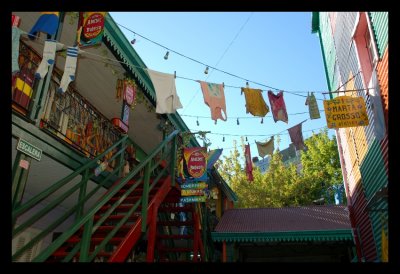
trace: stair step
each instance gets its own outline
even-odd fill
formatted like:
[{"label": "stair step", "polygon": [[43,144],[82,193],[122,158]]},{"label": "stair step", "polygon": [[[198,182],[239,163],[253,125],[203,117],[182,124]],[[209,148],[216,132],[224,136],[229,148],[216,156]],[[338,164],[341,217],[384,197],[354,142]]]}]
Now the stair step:
[{"label": "stair step", "polygon": [[179,235],[181,234],[175,235],[171,235],[159,234],[158,233],[157,238],[162,239],[193,239],[194,237],[194,235]]},{"label": "stair step", "polygon": [[[127,197],[123,200],[122,204],[133,204],[137,201],[139,196],[135,195],[137,196],[131,197]],[[108,204],[112,204],[119,200],[122,197],[120,196],[115,196],[109,200]]]},{"label": "stair step", "polygon": [[193,248],[183,247],[172,247],[160,246],[159,248],[158,246],[158,251],[165,252],[163,253],[172,252],[180,252],[184,253],[185,252],[189,252],[193,251]]},{"label": "stair step", "polygon": [[163,203],[179,203],[180,201],[180,197],[178,196],[167,196],[163,201]]},{"label": "stair step", "polygon": [[[110,239],[108,243],[111,244],[116,245],[120,243],[121,243],[122,239],[123,240],[125,239],[122,237],[114,237]],[[100,237],[98,238],[92,238],[91,241],[92,244],[100,244],[104,239],[104,237]],[[81,241],[81,238],[77,237],[73,237],[69,239],[66,241],[69,243],[77,243]]]},{"label": "stair step", "polygon": [[[130,210],[133,206],[134,205],[130,205],[122,204],[118,206],[114,209],[114,213],[116,211],[125,211],[125,212]],[[105,205],[101,207],[97,212],[104,212],[106,211],[112,207],[112,205]]]},{"label": "stair step", "polygon": [[[116,227],[112,225],[103,225],[105,226],[101,226],[93,233],[92,237],[97,238],[97,237],[101,237],[106,234],[107,234]],[[132,225],[122,225],[118,231],[113,235],[116,236],[121,236],[121,234],[124,234],[128,232],[132,227]]]},{"label": "stair step", "polygon": [[166,226],[186,226],[193,225],[193,221],[191,220],[187,221],[157,221],[157,225]]},{"label": "stair step", "polygon": [[159,207],[158,211],[161,212],[189,212],[193,210],[192,206],[177,207],[175,206],[169,206],[167,207]]},{"label": "stair step", "polygon": [[[111,215],[103,222],[112,221],[118,221],[125,217],[125,215],[124,215],[118,214],[120,215]],[[141,213],[139,212],[134,212],[128,219],[128,221],[136,221],[141,215]],[[99,220],[99,219],[103,217],[100,215],[96,215],[95,214],[94,219],[95,222]]]},{"label": "stair step", "polygon": [[[54,257],[63,258],[70,254],[68,253],[70,252],[56,250],[51,256]],[[113,253],[109,252],[99,251],[96,256],[99,257],[107,257],[107,258],[111,256],[112,254]],[[75,258],[79,258],[80,254],[80,252],[77,252],[74,256]]]}]

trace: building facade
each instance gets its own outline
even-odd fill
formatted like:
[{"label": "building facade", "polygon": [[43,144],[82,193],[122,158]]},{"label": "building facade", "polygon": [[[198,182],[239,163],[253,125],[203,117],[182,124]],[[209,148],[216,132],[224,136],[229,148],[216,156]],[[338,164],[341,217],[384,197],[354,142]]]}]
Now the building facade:
[{"label": "building facade", "polygon": [[[146,262],[179,260],[208,261],[212,258],[212,244],[208,218],[209,210],[206,205],[210,202],[179,204],[180,188],[176,181],[178,153],[184,143],[181,133],[190,131],[178,113],[156,114],[156,93],[150,77],[145,70],[146,66],[108,13],[104,14],[104,33],[97,45],[81,47],[76,55],[75,71],[71,73],[72,59],[70,53],[76,45],[79,17],[77,12],[42,13],[38,12],[12,12],[13,20],[18,19],[13,28],[13,44],[18,70],[12,73],[12,261],[83,261],[129,262],[135,255],[135,246],[145,243]],[[232,208],[236,197],[214,168],[209,173],[209,188],[217,189],[212,201],[219,218],[227,208]],[[36,38],[30,39],[28,35],[34,25],[49,14],[57,17],[56,31],[51,34],[39,31]],[[201,146],[192,134],[185,146],[192,147]],[[48,39],[55,40],[58,44],[51,57]],[[183,236],[178,233],[180,225],[187,227],[189,232]],[[184,212],[186,219],[174,218]],[[47,66],[42,66],[42,60],[48,60]]]},{"label": "building facade", "polygon": [[388,21],[388,12],[314,12],[312,16],[312,32],[319,36],[327,81],[331,99],[340,96],[362,97],[365,103],[369,122],[367,126],[336,128],[336,133],[348,206],[357,250],[358,261],[378,262],[386,260],[387,246],[382,240],[382,235],[388,235],[388,206],[387,202],[388,184]]}]

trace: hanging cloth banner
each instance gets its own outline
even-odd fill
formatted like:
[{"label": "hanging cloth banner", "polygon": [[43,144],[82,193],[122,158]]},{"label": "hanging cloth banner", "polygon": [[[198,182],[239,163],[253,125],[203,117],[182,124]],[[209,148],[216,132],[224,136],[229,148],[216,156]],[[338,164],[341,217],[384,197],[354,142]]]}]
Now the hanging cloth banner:
[{"label": "hanging cloth banner", "polygon": [[288,133],[289,131],[290,138],[296,149],[297,150],[302,150],[306,147],[305,146],[302,133],[302,123],[304,123],[306,120],[302,122],[288,129]]},{"label": "hanging cloth banner", "polygon": [[105,20],[106,12],[79,12],[79,20],[77,30],[77,43],[80,48],[86,47],[93,46],[99,43],[101,43],[104,31],[104,24]]},{"label": "hanging cloth banner", "polygon": [[266,142],[258,142],[256,141],[257,148],[258,150],[259,156],[263,158],[268,154],[272,155],[274,150],[274,136],[272,136],[270,140]]},{"label": "hanging cloth banner", "polygon": [[308,94],[305,104],[306,105],[308,105],[309,109],[310,120],[311,119],[318,119],[320,118],[320,114],[317,102],[313,92],[311,92],[311,95]]},{"label": "hanging cloth banner", "polygon": [[362,126],[368,126],[369,122],[365,104],[364,99],[361,97],[340,96],[330,100],[325,100],[323,101],[327,124],[327,128],[340,128]]},{"label": "hanging cloth banner", "polygon": [[222,153],[223,149],[213,149],[215,150],[211,150],[208,154],[207,161],[207,170],[210,170],[213,166],[215,163],[219,158]]},{"label": "hanging cloth banner", "polygon": [[280,91],[276,96],[272,91],[268,90],[268,96],[270,103],[272,111],[273,116],[275,123],[279,120],[284,121],[282,122],[288,123],[288,117],[286,109],[286,107],[283,96],[283,91]]},{"label": "hanging cloth banner", "polygon": [[28,37],[32,40],[36,39],[39,31],[40,32],[47,33],[48,37],[46,38],[50,39],[51,37],[49,36],[55,35],[56,32],[58,27],[59,19],[59,12],[42,12],[40,17],[38,19],[35,24],[30,31],[28,35]]},{"label": "hanging cloth banner", "polygon": [[175,113],[177,109],[182,108],[182,106],[178,95],[177,95],[175,83],[175,76],[172,74],[168,74],[155,71],[149,69],[145,69],[148,73],[150,77],[156,92],[156,113],[164,114],[165,113]]},{"label": "hanging cloth banner", "polygon": [[[226,121],[227,120],[226,109],[225,97],[224,92],[224,88],[222,84],[209,83],[202,81],[197,81],[200,83],[202,91],[205,104],[210,107],[211,113],[211,117],[215,122],[216,123],[218,118],[224,121]],[[224,119],[222,115],[222,110],[223,111],[225,115]]]},{"label": "hanging cloth banner", "polygon": [[265,117],[265,116],[269,111],[269,109],[264,100],[260,89],[256,89],[244,88],[242,86],[241,91],[245,93],[246,109],[246,113],[250,113],[254,116]]},{"label": "hanging cloth banner", "polygon": [[250,145],[248,144],[246,145],[245,146],[245,157],[246,171],[247,177],[250,182],[252,182],[254,178],[253,177],[252,171],[253,171],[252,163],[251,158]]},{"label": "hanging cloth banner", "polygon": [[192,148],[184,148],[184,166],[185,178],[187,182],[207,181],[207,170],[206,172],[207,164],[207,153],[205,147],[194,147]]}]

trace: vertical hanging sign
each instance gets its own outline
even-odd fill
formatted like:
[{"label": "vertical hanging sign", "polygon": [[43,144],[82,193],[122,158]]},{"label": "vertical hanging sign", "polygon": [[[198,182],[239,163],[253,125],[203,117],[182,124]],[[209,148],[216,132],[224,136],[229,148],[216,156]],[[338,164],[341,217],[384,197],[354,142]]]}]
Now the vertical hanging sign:
[{"label": "vertical hanging sign", "polygon": [[207,155],[206,148],[202,147],[195,147],[193,148],[184,148],[185,171],[187,173],[185,177],[189,178],[190,181],[206,181],[207,179],[207,174],[206,170],[207,164]]},{"label": "vertical hanging sign", "polygon": [[77,42],[79,47],[81,48],[95,45],[101,42],[104,30],[104,24],[106,12],[79,12],[79,19],[77,33]]}]

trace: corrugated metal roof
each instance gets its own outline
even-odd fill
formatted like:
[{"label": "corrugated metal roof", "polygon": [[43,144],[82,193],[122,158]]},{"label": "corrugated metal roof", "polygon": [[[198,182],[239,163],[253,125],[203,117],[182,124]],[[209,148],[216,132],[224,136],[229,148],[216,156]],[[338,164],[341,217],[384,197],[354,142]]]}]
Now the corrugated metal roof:
[{"label": "corrugated metal roof", "polygon": [[283,208],[265,208],[243,209],[230,209],[225,212],[215,229],[215,232],[274,232],[297,231],[309,231],[330,230],[351,229],[348,213],[344,206],[328,205],[320,206],[287,207]]},{"label": "corrugated metal roof", "polygon": [[371,20],[372,26],[375,36],[379,53],[381,59],[383,55],[385,50],[388,43],[388,12],[369,12],[369,15]]}]

